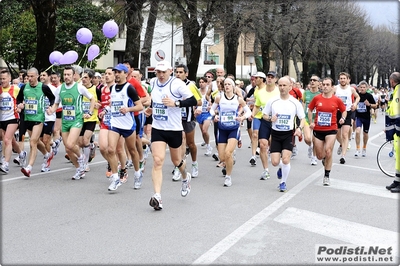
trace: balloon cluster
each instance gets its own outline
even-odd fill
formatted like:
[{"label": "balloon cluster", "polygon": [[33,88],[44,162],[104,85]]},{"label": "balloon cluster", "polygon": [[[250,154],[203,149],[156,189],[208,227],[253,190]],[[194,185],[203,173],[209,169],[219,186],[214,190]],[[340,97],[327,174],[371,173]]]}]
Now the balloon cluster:
[{"label": "balloon cluster", "polygon": [[[76,37],[77,41],[81,44],[86,45],[86,49],[83,56],[84,58],[86,51],[88,52],[87,56],[89,61],[94,60],[100,53],[100,49],[98,45],[92,44],[88,49],[88,45],[91,43],[93,36],[91,30],[86,28],[81,28],[76,32]],[[63,54],[58,51],[53,51],[49,56],[49,60],[52,65],[49,68],[55,65],[61,65],[72,64],[76,62],[78,58],[78,52],[71,50]],[[116,36],[119,30],[118,26],[116,22],[111,20],[104,23],[102,28],[103,34],[107,38],[112,38]]]}]

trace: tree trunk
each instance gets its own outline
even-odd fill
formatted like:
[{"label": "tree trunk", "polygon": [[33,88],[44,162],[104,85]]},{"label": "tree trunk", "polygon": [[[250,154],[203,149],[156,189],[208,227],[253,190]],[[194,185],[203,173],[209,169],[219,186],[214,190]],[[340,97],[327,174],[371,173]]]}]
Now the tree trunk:
[{"label": "tree trunk", "polygon": [[199,18],[197,4],[197,0],[185,0],[185,6],[182,5],[181,0],[175,2],[182,21],[182,28],[184,39],[184,51],[187,61],[187,66],[189,71],[188,75],[188,79],[192,80],[196,80],[196,78],[198,67],[201,50],[201,41],[205,38],[206,34],[206,30],[210,23],[211,19],[211,15],[214,9],[215,5],[215,0],[208,1],[206,13],[210,15],[202,17],[202,22],[199,22]]},{"label": "tree trunk", "polygon": [[53,52],[54,47],[55,43],[56,25],[56,0],[38,1],[30,0],[35,17],[37,32],[37,40],[36,57],[34,61],[34,65],[39,71],[46,68],[50,65],[49,58],[50,53]]},{"label": "tree trunk", "polygon": [[125,59],[131,59],[135,67],[137,67],[139,62],[140,44],[140,40],[143,21],[142,11],[145,0],[130,0],[126,2],[126,10],[127,8],[126,15],[126,28],[127,26],[126,36]]},{"label": "tree trunk", "polygon": [[233,0],[225,2],[225,14],[224,25],[225,23],[224,30],[225,28],[224,35],[224,67],[226,70],[227,74],[232,74],[236,79],[236,64],[237,54],[239,42],[240,33],[241,33],[239,25],[239,20],[233,9],[234,5]]},{"label": "tree trunk", "polygon": [[143,46],[141,53],[140,68],[143,73],[145,73],[146,67],[150,66],[151,58],[151,50],[154,32],[157,16],[159,4],[160,0],[151,0],[150,3],[151,4],[150,8],[149,17],[148,16],[146,31]]}]

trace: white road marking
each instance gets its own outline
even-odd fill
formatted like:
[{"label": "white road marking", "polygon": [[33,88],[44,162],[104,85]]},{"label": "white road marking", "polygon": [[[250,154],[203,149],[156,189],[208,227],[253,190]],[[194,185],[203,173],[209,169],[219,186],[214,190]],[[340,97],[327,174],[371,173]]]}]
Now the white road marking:
[{"label": "white road marking", "polygon": [[234,245],[249,232],[265,220],[272,214],[289,201],[305,188],[323,175],[323,169],[320,169],[305,179],[297,185],[291,189],[290,189],[275,201],[268,206],[260,212],[251,218],[241,226],[218,243],[193,262],[193,264],[210,264],[216,260],[220,256]]},{"label": "white road marking", "polygon": [[[378,186],[365,183],[353,182],[343,180],[335,179],[330,178],[331,182],[331,186],[327,187],[328,188],[344,190],[352,192],[360,193],[368,195],[394,199],[399,201],[399,194],[397,193],[392,193],[389,191],[383,186]],[[321,186],[323,185],[319,182],[315,184]]]},{"label": "white road marking", "polygon": [[289,207],[274,219],[274,221],[294,227],[342,241],[357,245],[362,245],[364,246],[369,245],[374,246],[379,245],[392,246],[395,257],[398,256],[397,248],[399,244],[398,240],[400,236],[398,232],[391,231],[371,226],[358,223],[337,218],[309,211],[295,208]]}]

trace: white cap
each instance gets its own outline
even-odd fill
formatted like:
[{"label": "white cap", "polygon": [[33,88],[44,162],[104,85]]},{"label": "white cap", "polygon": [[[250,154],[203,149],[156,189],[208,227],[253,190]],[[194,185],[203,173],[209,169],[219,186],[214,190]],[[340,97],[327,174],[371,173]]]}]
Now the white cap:
[{"label": "white cap", "polygon": [[155,70],[164,71],[169,70],[167,69],[172,69],[172,67],[170,63],[170,62],[164,60],[159,62],[158,62],[155,68]]},{"label": "white cap", "polygon": [[264,72],[258,72],[255,74],[251,76],[256,77],[261,77],[265,79],[266,79],[266,76]]},{"label": "white cap", "polygon": [[100,73],[99,72],[95,72],[94,76],[97,77],[101,78],[102,77]]}]

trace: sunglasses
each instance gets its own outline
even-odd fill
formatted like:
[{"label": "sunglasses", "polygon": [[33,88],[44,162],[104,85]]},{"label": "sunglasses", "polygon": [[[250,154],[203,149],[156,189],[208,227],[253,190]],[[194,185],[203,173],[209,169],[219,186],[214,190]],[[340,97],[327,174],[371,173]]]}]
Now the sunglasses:
[{"label": "sunglasses", "polygon": [[319,80],[315,79],[310,79],[311,82],[317,82]]}]

